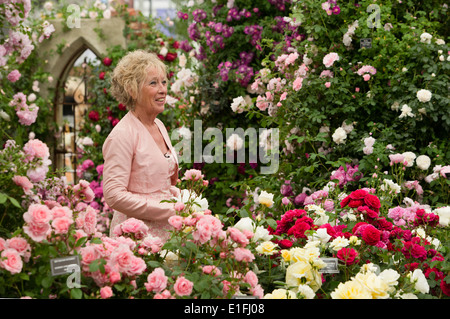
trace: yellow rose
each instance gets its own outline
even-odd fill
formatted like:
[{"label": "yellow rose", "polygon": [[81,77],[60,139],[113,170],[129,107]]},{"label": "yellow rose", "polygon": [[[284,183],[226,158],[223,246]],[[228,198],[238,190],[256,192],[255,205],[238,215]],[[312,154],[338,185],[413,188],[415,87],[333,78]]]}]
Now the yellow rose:
[{"label": "yellow rose", "polygon": [[281,255],[285,262],[290,262],[291,258],[291,254],[289,250],[284,249],[282,250],[281,251]]},{"label": "yellow rose", "polygon": [[312,288],[314,292],[320,288],[322,284],[322,278],[320,274],[317,270],[313,268],[311,264],[307,262],[299,261],[289,266],[286,271],[286,284],[291,287],[297,288],[300,284],[306,284]]},{"label": "yellow rose", "polygon": [[355,276],[354,280],[360,283],[371,295],[373,299],[386,299],[390,297],[388,292],[390,287],[379,277],[374,273],[368,272],[365,274],[359,273]]},{"label": "yellow rose", "polygon": [[270,241],[265,241],[256,247],[256,251],[259,253],[266,255],[272,255],[276,252],[277,252],[276,248],[278,247],[276,244]]},{"label": "yellow rose", "polygon": [[372,299],[371,293],[362,285],[356,281],[352,280],[344,283],[340,283],[338,286],[330,295],[332,299]]},{"label": "yellow rose", "polygon": [[273,293],[269,293],[264,296],[264,299],[297,299],[296,296],[296,294],[292,291],[284,289],[276,289],[271,292]]}]

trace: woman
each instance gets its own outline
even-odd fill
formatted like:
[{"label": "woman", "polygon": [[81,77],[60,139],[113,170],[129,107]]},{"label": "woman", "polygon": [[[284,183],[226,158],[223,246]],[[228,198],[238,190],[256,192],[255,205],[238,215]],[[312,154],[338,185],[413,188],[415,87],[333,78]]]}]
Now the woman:
[{"label": "woman", "polygon": [[170,234],[167,230],[171,228],[167,219],[175,213],[174,204],[160,201],[179,196],[180,192],[175,185],[178,179],[178,161],[167,132],[163,124],[156,116],[164,110],[168,82],[165,64],[154,54],[139,50],[129,53],[120,60],[113,73],[111,81],[111,93],[119,103],[126,105],[129,111],[113,129],[105,141],[103,148],[104,165],[103,178],[103,190],[106,203],[113,209],[114,213],[110,228],[110,236],[114,236],[114,228],[131,217],[144,221],[149,228],[149,233],[166,241]]}]

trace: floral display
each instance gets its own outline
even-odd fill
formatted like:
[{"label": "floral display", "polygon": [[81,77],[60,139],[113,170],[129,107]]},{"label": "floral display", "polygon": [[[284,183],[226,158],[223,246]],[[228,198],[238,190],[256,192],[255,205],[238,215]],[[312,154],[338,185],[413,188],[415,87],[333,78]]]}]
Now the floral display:
[{"label": "floral display", "polygon": [[[450,299],[450,158],[447,139],[450,128],[448,88],[449,51],[444,27],[449,6],[442,1],[421,3],[390,1],[378,5],[380,19],[367,10],[373,1],[286,1],[282,0],[226,1],[193,0],[177,5],[176,37],[168,37],[155,28],[157,23],[125,7],[96,1],[80,10],[83,18],[98,20],[119,17],[125,21],[124,33],[130,48],[110,47],[91,74],[89,103],[79,135],[76,182],[70,183],[52,164],[53,140],[61,134],[57,123],[46,123],[53,117],[52,96],[41,96],[42,85],[55,80],[41,69],[44,62],[33,50],[56,32],[51,20],[67,17],[67,13],[48,0],[35,17],[30,0],[0,2],[2,34],[0,38],[0,135],[0,298],[77,299]],[[170,133],[175,132],[189,142],[195,134],[194,120],[201,120],[204,128],[260,128],[257,142],[234,133],[219,141],[219,148],[231,152],[234,162],[216,163],[202,159],[181,163],[177,185],[182,192],[171,200],[177,213],[168,219],[170,236],[166,241],[151,234],[145,222],[132,217],[110,230],[112,211],[103,196],[103,161],[101,147],[107,135],[127,112],[127,106],[117,102],[109,92],[111,72],[121,57],[136,47],[154,52],[168,65],[169,90],[162,118]],[[265,158],[238,162],[239,154],[250,150],[255,145],[279,160],[276,172],[267,175],[258,170]],[[54,262],[61,258],[75,258],[73,273],[55,274]],[[273,136],[279,136],[278,148],[274,143]]]}]

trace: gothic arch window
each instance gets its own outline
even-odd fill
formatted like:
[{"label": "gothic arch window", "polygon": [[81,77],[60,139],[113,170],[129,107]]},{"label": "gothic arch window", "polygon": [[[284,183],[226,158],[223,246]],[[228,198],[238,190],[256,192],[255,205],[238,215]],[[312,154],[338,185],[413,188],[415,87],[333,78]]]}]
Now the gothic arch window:
[{"label": "gothic arch window", "polygon": [[69,184],[76,184],[79,179],[76,170],[79,163],[78,161],[82,152],[81,143],[78,134],[83,125],[84,117],[90,106],[88,103],[89,97],[89,83],[92,75],[100,63],[98,56],[86,45],[81,45],[73,54],[63,71],[58,81],[55,104],[55,119],[59,126],[59,133],[55,145],[55,168],[65,176]]}]

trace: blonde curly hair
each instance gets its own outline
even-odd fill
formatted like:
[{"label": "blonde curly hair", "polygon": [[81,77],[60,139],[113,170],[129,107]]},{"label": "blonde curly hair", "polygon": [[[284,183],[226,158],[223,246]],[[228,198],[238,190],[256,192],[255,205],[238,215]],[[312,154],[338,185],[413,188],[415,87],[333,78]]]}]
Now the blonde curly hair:
[{"label": "blonde curly hair", "polygon": [[111,85],[110,92],[115,99],[120,103],[126,105],[129,110],[133,110],[143,85],[147,77],[149,69],[153,68],[165,75],[167,75],[167,70],[166,66],[156,54],[142,50],[136,50],[128,53],[120,60],[115,68],[111,77]]}]

